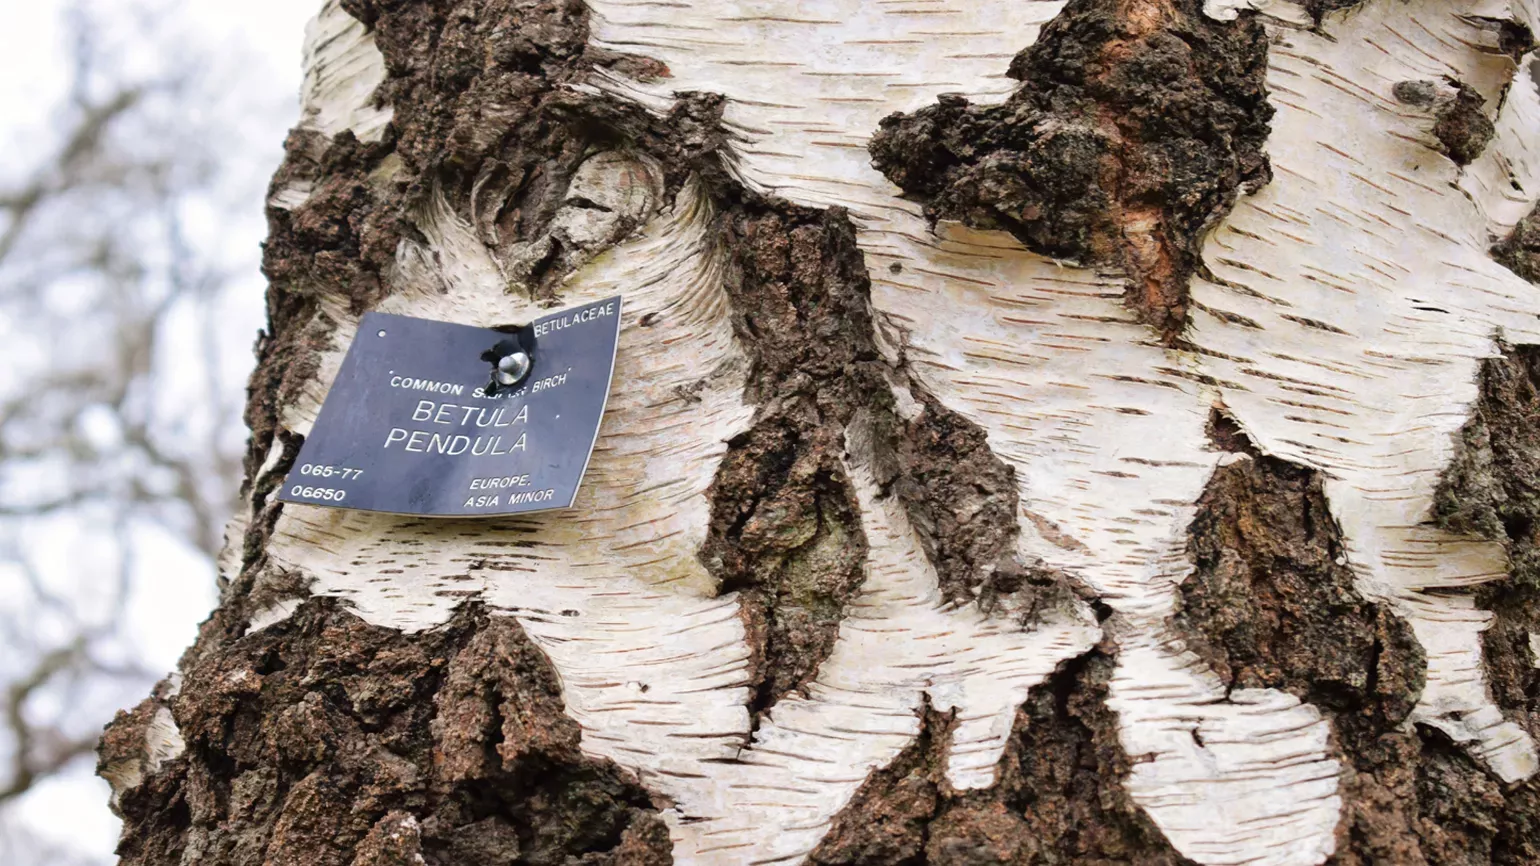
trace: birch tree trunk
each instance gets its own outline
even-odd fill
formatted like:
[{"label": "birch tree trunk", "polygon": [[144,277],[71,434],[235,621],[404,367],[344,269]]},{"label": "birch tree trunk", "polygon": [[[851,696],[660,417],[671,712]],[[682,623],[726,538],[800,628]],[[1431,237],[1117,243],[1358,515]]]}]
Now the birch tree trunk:
[{"label": "birch tree trunk", "polygon": [[[230,530],[223,598],[174,678],[107,730],[101,761],[126,824],[120,853],[127,864],[1205,864],[1529,864],[1540,862],[1540,671],[1540,287],[1539,96],[1531,0],[1100,0],[981,2],[954,0],[328,0],[311,30],[303,113],[269,198],[269,318],[250,392],[245,508]],[[282,504],[275,498],[365,310],[495,327],[618,292],[627,297],[610,409],[577,507],[518,520],[425,520]]]}]

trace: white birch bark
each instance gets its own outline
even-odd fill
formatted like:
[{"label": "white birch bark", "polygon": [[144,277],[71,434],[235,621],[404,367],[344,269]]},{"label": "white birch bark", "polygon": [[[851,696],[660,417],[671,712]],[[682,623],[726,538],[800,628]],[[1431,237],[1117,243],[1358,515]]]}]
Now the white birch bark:
[{"label": "white birch bark", "polygon": [[[979,424],[1020,481],[1021,556],[1062,570],[1115,611],[1105,626],[1119,653],[1110,699],[1125,752],[1141,757],[1126,785],[1180,853],[1202,864],[1319,864],[1332,854],[1342,805],[1328,724],[1316,709],[1277,689],[1227,690],[1169,624],[1196,501],[1222,457],[1204,435],[1211,408],[1222,405],[1263,451],[1321,471],[1362,593],[1394,605],[1429,652],[1428,684],[1416,717],[1445,731],[1509,782],[1537,772],[1535,744],[1492,703],[1482,676],[1480,634],[1491,618],[1464,591],[1507,572],[1500,546],[1430,528],[1432,492],[1476,394],[1476,367],[1497,341],[1540,342],[1540,294],[1485,254],[1540,196],[1540,100],[1525,67],[1500,54],[1482,18],[1531,21],[1528,6],[1373,0],[1310,31],[1296,6],[1270,1],[1273,183],[1238,204],[1203,249],[1214,281],[1195,280],[1194,300],[1237,319],[1195,311],[1186,336],[1206,354],[1166,348],[1122,301],[1122,276],[1065,266],[1029,252],[1010,236],[927,222],[870,164],[865,144],[882,117],[956,91],[985,102],[1010,93],[1005,66],[1062,7],[1054,2],[692,0],[666,4],[592,0],[594,45],[662,60],[672,77],[644,84],[601,72],[584,85],[663,111],[681,89],[725,94],[735,173],[745,185],[807,206],[848,208],[857,225],[888,350],[943,404]],[[345,597],[368,622],[411,631],[434,627],[472,596],[519,620],[556,667],[587,753],[614,760],[670,799],[676,863],[800,863],[871,771],[887,764],[917,735],[922,701],[959,712],[946,767],[953,788],[988,787],[1025,691],[1099,639],[1088,610],[1023,627],[973,606],[948,606],[902,506],[880,494],[860,428],[851,430],[847,463],[871,551],[864,584],[808,694],[784,698],[750,734],[745,633],[733,594],[721,595],[696,555],[708,528],[707,490],[730,439],[754,417],[743,396],[747,362],[731,326],[721,254],[710,242],[711,207],[694,185],[661,207],[655,166],[625,154],[604,154],[580,177],[572,197],[617,201],[650,218],[643,229],[566,279],[564,302],[627,295],[614,390],[591,468],[574,511],[488,524],[440,522],[286,505],[268,552],[275,562],[312,580],[312,593]],[[440,200],[416,219],[424,240],[403,242],[384,311],[486,326],[533,317],[472,229]],[[318,131],[377,137],[391,113],[370,99],[385,70],[370,36],[331,0],[312,33],[303,124]],[[1476,163],[1462,170],[1430,146],[1428,117],[1390,95],[1396,82],[1447,77],[1470,83],[1496,107],[1497,138]],[[337,294],[322,313],[341,326],[306,398],[284,408],[284,427],[306,433],[358,321]],[[280,602],[251,621],[252,630],[278,623],[292,608]],[[488,546],[484,527],[523,541],[522,547]],[[1208,13],[1223,20],[1246,6],[1214,0]],[[299,188],[279,191],[277,207],[305,200]]]}]

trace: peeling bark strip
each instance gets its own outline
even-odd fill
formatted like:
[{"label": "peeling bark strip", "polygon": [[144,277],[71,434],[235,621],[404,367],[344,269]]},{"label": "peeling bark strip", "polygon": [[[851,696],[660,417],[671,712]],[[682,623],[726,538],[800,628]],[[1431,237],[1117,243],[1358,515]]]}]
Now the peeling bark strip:
[{"label": "peeling bark strip", "polygon": [[[913,2],[692,0],[665,4],[563,0],[327,0],[312,34],[304,111],[269,197],[270,320],[252,387],[246,512],[234,521],[225,597],[170,684],[108,731],[102,769],[119,789],[128,862],[407,864],[1085,863],[1204,864],[1528,863],[1536,860],[1534,621],[1524,517],[1433,526],[1435,491],[1500,330],[1513,342],[1540,342],[1540,293],[1521,281],[1525,218],[1540,193],[1540,110],[1527,5],[1370,0],[1344,14],[1336,2]],[[366,309],[495,326],[621,291],[627,295],[611,406],[578,507],[566,514],[472,523],[320,511],[271,502]],[[1451,472],[1444,499],[1475,510],[1489,488],[1513,496],[1534,453],[1524,376],[1489,366],[1478,420],[1515,406],[1500,436],[1467,434],[1468,466],[1503,466],[1485,488]],[[884,169],[935,207],[907,200],[870,164],[873,146]],[[1042,252],[1096,262],[1106,272],[1067,266]]]}]

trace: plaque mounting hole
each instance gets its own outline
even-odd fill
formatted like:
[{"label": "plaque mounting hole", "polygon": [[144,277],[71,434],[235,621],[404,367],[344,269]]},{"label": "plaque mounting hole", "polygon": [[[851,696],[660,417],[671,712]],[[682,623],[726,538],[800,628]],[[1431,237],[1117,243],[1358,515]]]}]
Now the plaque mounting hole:
[{"label": "plaque mounting hole", "polygon": [[498,384],[505,386],[512,386],[518,384],[528,374],[531,364],[529,355],[521,350],[517,350],[498,359],[495,376]]},{"label": "plaque mounting hole", "polygon": [[387,330],[382,329],[377,332],[377,336],[381,338],[385,337],[387,334]]}]

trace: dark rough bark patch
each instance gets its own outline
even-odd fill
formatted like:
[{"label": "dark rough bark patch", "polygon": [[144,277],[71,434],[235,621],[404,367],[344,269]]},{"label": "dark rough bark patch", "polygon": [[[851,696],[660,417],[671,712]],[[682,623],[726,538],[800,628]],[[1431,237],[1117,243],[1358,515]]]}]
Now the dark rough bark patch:
[{"label": "dark rough bark patch", "polygon": [[[1383,605],[1365,600],[1356,590],[1316,472],[1262,455],[1221,415],[1213,426],[1217,443],[1252,456],[1220,468],[1200,500],[1190,545],[1196,569],[1182,587],[1177,621],[1195,650],[1235,687],[1283,688],[1320,709],[1332,724],[1334,750],[1344,765],[1340,791],[1345,807],[1331,866],[1447,866],[1504,866],[1540,862],[1540,800],[1533,780],[1506,788],[1437,730],[1404,725],[1424,683],[1426,661],[1408,625]],[[1515,414],[1504,425],[1517,428],[1537,408],[1533,392],[1520,398],[1516,382],[1487,373],[1483,393]],[[1496,485],[1487,485],[1449,519],[1479,525],[1502,524],[1481,511]],[[1519,454],[1525,446],[1511,440],[1498,448],[1511,459],[1534,459],[1535,449]],[[1495,631],[1514,644],[1519,638],[1500,611]],[[1460,503],[1460,492],[1444,488],[1439,501]],[[1494,692],[1501,695],[1505,687],[1494,668]],[[1509,680],[1507,689],[1523,694],[1523,685]],[[1535,705],[1533,689],[1518,701]],[[1476,462],[1491,467],[1491,452]],[[1487,649],[1489,663],[1494,654],[1490,632]],[[1517,658],[1504,669],[1517,673]]]},{"label": "dark rough bark patch", "polygon": [[[1499,33],[1499,49],[1510,57],[1517,63],[1522,63],[1523,55],[1536,48],[1536,40],[1533,32],[1527,24],[1511,18],[1497,19],[1479,19]],[[1532,66],[1529,73],[1532,77],[1537,73]],[[1531,82],[1539,86],[1540,82]]]},{"label": "dark rough bark patch", "polygon": [[329,140],[317,132],[294,130],[285,141],[286,158],[269,187],[270,198],[297,183],[313,187],[304,203],[291,209],[268,206],[268,239],[264,245],[263,272],[268,278],[268,330],[259,336],[255,349],[259,361],[249,383],[245,420],[251,432],[245,463],[248,497],[255,493],[251,486],[277,436],[279,407],[291,402],[316,373],[318,355],[327,348],[332,323],[317,320],[317,289],[342,290],[358,309],[385,292],[380,275],[394,258],[396,242],[403,225],[384,201],[390,193],[370,176],[390,152],[386,143],[365,145],[348,132]]},{"label": "dark rough bark patch", "polygon": [[817,428],[808,431],[782,419],[772,417],[735,441],[719,470],[714,489],[712,531],[703,553],[710,568],[722,581],[723,591],[743,591],[741,602],[754,654],[755,711],[766,709],[781,697],[809,681],[833,647],[845,605],[860,587],[866,548],[856,509],[838,461],[842,446],[837,429]]},{"label": "dark rough bark patch", "polygon": [[654,119],[638,106],[570,89],[597,65],[627,65],[661,73],[661,68],[607,51],[589,54],[587,8],[578,0],[465,0],[435,4],[352,0],[344,6],[372,28],[390,74],[377,96],[396,111],[390,127],[393,149],[406,170],[405,211],[422,202],[435,185],[469,218],[505,269],[540,297],[555,297],[560,278],[637,227],[621,221],[608,238],[580,241],[550,229],[579,165],[596,151],[633,149],[659,158],[670,192],[721,143],[716,121],[720,101],[683,96],[669,119]]},{"label": "dark rough bark patch", "polygon": [[719,242],[732,261],[727,283],[741,336],[752,360],[748,397],[761,406],[754,428],[732,441],[712,487],[713,517],[702,558],[726,591],[743,591],[743,613],[754,650],[755,712],[808,683],[833,647],[845,606],[860,589],[866,552],[857,505],[842,466],[846,428],[860,412],[877,426],[885,483],[892,483],[910,513],[948,598],[972,602],[988,587],[994,594],[1061,587],[1055,579],[1014,565],[1016,490],[1013,472],[989,450],[981,429],[931,400],[917,419],[901,423],[893,413],[888,368],[876,349],[869,297],[869,280],[850,218],[840,209],[816,210],[749,195],[719,176],[711,176],[713,193],[723,210]]},{"label": "dark rough bark patch", "polygon": [[1483,635],[1482,645],[1488,684],[1495,702],[1507,716],[1525,727],[1533,737],[1540,740],[1540,658],[1536,657],[1531,640],[1531,634],[1540,634],[1540,555],[1532,539],[1515,545],[1513,572],[1508,584],[1486,588],[1478,594],[1478,604],[1494,613],[1494,622]]},{"label": "dark rough bark patch", "polygon": [[1521,219],[1510,234],[1491,249],[1492,257],[1521,277],[1533,283],[1540,284],[1540,206]]},{"label": "dark rough bark patch", "polygon": [[858,407],[868,403],[879,382],[863,261],[847,216],[837,211],[821,211],[745,197],[734,187],[714,183],[716,197],[725,204],[718,241],[731,260],[727,282],[738,330],[752,361],[747,397],[761,406],[754,428],[733,440],[713,482],[710,532],[701,556],[725,590],[744,590],[743,608],[754,650],[756,695],[751,707],[758,712],[810,680],[833,646],[845,605],[860,588],[866,549],[857,507],[842,466],[844,428]]},{"label": "dark rough bark patch", "polygon": [[1420,729],[1422,736],[1417,761],[1416,802],[1423,819],[1418,829],[1426,862],[1438,866],[1525,866],[1540,862],[1540,788],[1533,779],[1507,788],[1483,771],[1466,752],[1435,730]]},{"label": "dark rough bark patch", "polygon": [[1229,210],[1239,189],[1254,190],[1271,178],[1264,147],[1272,111],[1265,94],[1266,34],[1260,22],[1249,13],[1228,24],[1204,16],[1201,0],[1072,0],[1009,68],[1022,85],[1002,106],[973,106],[960,96],[942,96],[937,105],[885,118],[870,145],[875,166],[912,197],[925,202],[930,219],[957,219],[971,226],[1009,231],[1035,252],[1090,264],[1113,263],[1129,273],[1128,301],[1172,343],[1185,323],[1188,283],[1197,263],[1202,233]]},{"label": "dark rough bark patch", "polygon": [[1443,85],[1454,90],[1452,95],[1443,95],[1438,83],[1426,80],[1398,81],[1392,88],[1393,95],[1403,104],[1431,109],[1434,120],[1431,132],[1440,144],[1440,149],[1455,163],[1462,166],[1468,165],[1478,157],[1495,135],[1495,127],[1484,111],[1485,101],[1477,91],[1466,83],[1446,77]]},{"label": "dark rough bark patch", "polygon": [[1457,441],[1455,455],[1436,492],[1434,514],[1440,524],[1451,531],[1479,535],[1505,543],[1511,563],[1508,580],[1486,585],[1477,593],[1478,604],[1495,613],[1495,621],[1482,638],[1486,670],[1494,699],[1504,712],[1540,738],[1540,676],[1529,640],[1530,633],[1540,633],[1540,493],[1540,346],[1503,347],[1503,355],[1484,361],[1479,378],[1480,395]]},{"label": "dark rough bark patch", "polygon": [[[1456,441],[1455,455],[1436,490],[1434,516],[1449,531],[1479,535],[1505,543],[1510,557],[1510,578],[1483,586],[1477,593],[1477,604],[1494,612],[1495,620],[1483,636],[1483,658],[1492,697],[1504,714],[1540,737],[1540,682],[1528,636],[1540,630],[1540,551],[1536,534],[1540,512],[1540,346],[1501,346],[1502,355],[1484,361],[1479,378],[1479,396]],[[1540,784],[1534,778],[1516,786],[1503,786],[1483,771],[1466,753],[1437,732],[1425,731],[1418,780],[1418,800],[1434,825],[1424,833],[1430,863],[1524,865],[1540,862]]]},{"label": "dark rough bark patch", "polygon": [[1019,505],[1019,491],[1014,470],[989,449],[984,430],[930,399],[917,419],[901,423],[895,455],[899,471],[896,487],[937,571],[944,595],[956,604],[978,599],[987,606],[1000,594],[1019,592],[1032,583],[1047,584],[1037,571],[1021,567],[1015,558],[1019,529],[1016,521]]},{"label": "dark rough bark patch", "polygon": [[943,778],[949,717],[927,710],[922,736],[891,764],[868,779],[808,861],[815,866],[981,866],[1000,863],[1015,866],[1191,866],[1132,802],[1122,785],[1132,763],[1119,744],[1116,717],[1104,704],[1114,661],[1106,645],[1062,668],[1030,694],[1019,712],[1000,767],[998,785],[983,791],[952,791]]},{"label": "dark rough bark patch", "polygon": [[416,866],[420,862],[422,841],[418,821],[408,813],[393,810],[375,824],[358,847],[356,855],[351,862],[352,866]]},{"label": "dark rough bark patch", "polygon": [[1423,687],[1425,658],[1408,625],[1385,606],[1368,601],[1358,592],[1318,472],[1271,457],[1245,457],[1218,468],[1202,496],[1190,530],[1189,551],[1196,570],[1180,587],[1176,623],[1190,639],[1191,645],[1231,688],[1282,688],[1328,712],[1349,716],[1353,724],[1369,725],[1374,733],[1392,729],[1405,721]]},{"label": "dark rough bark patch", "polygon": [[1540,516],[1540,346],[1503,347],[1501,356],[1484,361],[1479,376],[1479,396],[1456,441],[1456,452],[1435,493],[1434,515],[1439,524],[1452,532],[1473,534],[1514,544],[1530,544]]},{"label": "dark rough bark patch", "polygon": [[1019,489],[1015,470],[990,449],[983,429],[920,391],[921,412],[908,421],[893,417],[892,487],[898,494],[930,560],[937,570],[942,596],[954,604],[978,603],[987,610],[1008,611],[1028,627],[1043,613],[1077,603],[1078,594],[1069,579],[1038,561],[1022,562],[1018,559],[1019,523]]},{"label": "dark rough bark patch", "polygon": [[1217,412],[1210,432],[1219,447],[1246,456],[1218,469],[1199,501],[1188,544],[1195,571],[1181,586],[1175,623],[1190,645],[1233,688],[1274,688],[1287,691],[1318,708],[1332,724],[1333,750],[1344,765],[1340,793],[1345,802],[1333,864],[1428,863],[1417,837],[1425,824],[1414,795],[1418,740],[1404,726],[1425,682],[1425,656],[1409,625],[1386,606],[1366,600],[1356,589],[1338,528],[1329,512],[1319,473],[1258,452],[1239,429]]},{"label": "dark rough bark patch", "polygon": [[417,862],[435,866],[665,864],[672,861],[667,833],[647,795],[633,778],[609,763],[580,755],[577,724],[563,714],[556,674],[515,621],[465,609],[444,627],[413,636],[367,625],[332,600],[311,600],[287,620],[210,654],[186,670],[183,692],[170,703],[188,750],[143,784],[124,793],[121,805],[126,830],[118,851],[125,866],[182,862],[260,866],[387,866]]}]

